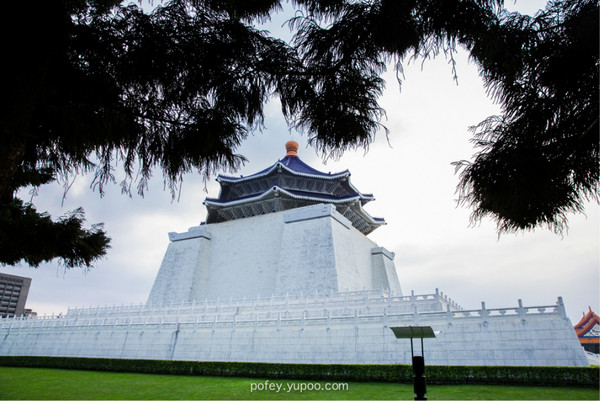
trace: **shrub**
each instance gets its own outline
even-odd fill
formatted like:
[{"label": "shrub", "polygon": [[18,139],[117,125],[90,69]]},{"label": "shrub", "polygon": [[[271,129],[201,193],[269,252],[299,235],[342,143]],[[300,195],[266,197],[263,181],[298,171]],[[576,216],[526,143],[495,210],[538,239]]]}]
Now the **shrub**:
[{"label": "shrub", "polygon": [[[412,367],[408,365],[317,364],[258,363],[254,362],[214,362],[95,358],[23,356],[0,356],[0,366],[51,368],[161,374],[246,377],[279,379],[345,381],[393,382],[412,383]],[[427,365],[426,370],[427,383],[432,384],[483,384],[599,387],[599,367],[537,367],[515,366],[451,366]]]}]

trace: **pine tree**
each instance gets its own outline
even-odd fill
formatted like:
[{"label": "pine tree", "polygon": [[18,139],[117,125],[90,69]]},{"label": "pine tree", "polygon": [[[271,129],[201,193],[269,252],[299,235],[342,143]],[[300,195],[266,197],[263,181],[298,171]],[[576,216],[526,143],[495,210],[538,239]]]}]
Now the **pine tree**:
[{"label": "pine tree", "polygon": [[[245,158],[234,152],[250,131],[263,125],[263,107],[270,98],[277,96],[290,126],[306,133],[311,144],[325,155],[338,155],[348,149],[368,146],[381,126],[384,110],[377,104],[385,83],[380,76],[393,59],[399,72],[407,58],[451,57],[458,46],[466,49],[478,66],[490,95],[501,103],[503,113],[474,125],[474,141],[481,149],[473,161],[459,161],[461,202],[474,208],[473,219],[492,216],[501,232],[545,226],[559,232],[565,227],[567,212],[581,211],[584,199],[598,199],[599,158],[598,139],[598,1],[552,0],[545,9],[532,17],[504,11],[502,0],[296,0],[297,14],[290,22],[295,38],[289,44],[254,27],[282,8],[281,0],[167,0],[149,11],[117,0],[50,0],[36,5],[10,4],[2,17],[20,22],[5,36],[5,71],[0,154],[0,263],[13,264],[23,260],[33,266],[58,257],[69,267],[88,266],[108,251],[109,239],[100,224],[84,229],[84,211],[79,208],[57,221],[17,198],[17,190],[93,172],[95,186],[102,194],[104,185],[115,182],[114,168],[119,163],[127,178],[120,183],[124,193],[143,193],[154,170],[161,170],[168,188],[175,194],[184,174],[196,171],[208,178],[218,169],[235,170]],[[31,237],[42,247],[27,245]]]}]

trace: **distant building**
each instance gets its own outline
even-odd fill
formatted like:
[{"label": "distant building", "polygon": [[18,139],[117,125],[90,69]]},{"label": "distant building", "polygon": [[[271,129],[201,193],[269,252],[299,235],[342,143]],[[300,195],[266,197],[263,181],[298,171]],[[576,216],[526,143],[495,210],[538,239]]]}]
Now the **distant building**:
[{"label": "distant building", "polygon": [[0,273],[0,317],[4,318],[7,317],[22,316],[26,313],[25,305],[31,282],[31,278],[23,277]]},{"label": "distant building", "polygon": [[592,311],[590,306],[588,313],[584,313],[582,318],[574,327],[580,342],[586,351],[598,354],[600,353],[600,317]]}]

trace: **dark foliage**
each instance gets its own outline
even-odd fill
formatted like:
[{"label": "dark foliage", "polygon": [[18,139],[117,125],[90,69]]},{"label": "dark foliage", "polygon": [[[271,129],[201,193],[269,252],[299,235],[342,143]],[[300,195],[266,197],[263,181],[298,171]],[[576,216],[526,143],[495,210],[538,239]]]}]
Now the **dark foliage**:
[{"label": "dark foliage", "polygon": [[[21,204],[22,213],[14,213],[17,190],[86,173],[95,173],[94,187],[102,194],[106,184],[115,182],[114,166],[122,165],[126,177],[120,184],[124,193],[143,193],[154,170],[162,171],[165,184],[175,196],[184,174],[196,171],[207,178],[220,169],[235,170],[246,159],[234,152],[250,131],[262,125],[264,104],[275,95],[281,99],[282,111],[292,127],[306,132],[313,146],[327,156],[336,156],[348,148],[367,147],[382,126],[380,121],[385,111],[377,104],[385,83],[380,77],[388,62],[395,59],[399,72],[406,57],[434,57],[443,52],[451,58],[457,46],[464,46],[478,65],[491,95],[503,105],[503,116],[489,118],[475,129],[475,141],[482,149],[473,162],[461,161],[460,202],[473,207],[475,219],[490,215],[497,220],[500,232],[546,225],[559,232],[564,226],[567,212],[581,211],[584,198],[598,199],[598,1],[553,0],[547,9],[533,18],[503,11],[503,0],[294,0],[298,12],[290,23],[295,35],[290,45],[253,26],[281,9],[281,0],[170,0],[147,12],[137,5],[113,0],[49,0],[32,7],[19,1],[8,3],[2,15],[4,27],[16,27],[4,35],[6,57],[0,125],[0,209],[13,219],[6,227],[20,223],[16,216],[35,216],[34,207]],[[67,260],[67,266],[88,265],[107,250],[90,247],[88,256]],[[16,257],[0,254],[0,263],[14,263]],[[33,251],[26,261],[49,260]],[[73,239],[84,241],[85,232],[74,230]],[[104,232],[98,227],[93,231],[109,243]],[[49,224],[45,213],[36,216]],[[73,216],[84,216],[80,209]]]},{"label": "dark foliage", "polygon": [[85,266],[89,267],[94,259],[105,254],[108,247],[109,240],[101,229],[101,224],[94,225],[89,230],[82,227],[84,222],[83,211],[79,208],[60,218],[56,221],[52,221],[46,213],[39,214],[31,204],[24,204],[18,199],[0,209],[0,253],[3,263],[14,264],[23,261],[32,266],[58,258],[63,261],[65,267]]},{"label": "dark foliage", "polygon": [[[289,71],[294,59],[293,49],[276,39],[269,37],[234,18],[218,7],[210,9],[210,3],[173,1],[147,14],[134,5],[120,7],[114,2],[99,0],[95,2],[49,2],[31,10],[30,28],[37,28],[46,35],[41,41],[24,35],[11,45],[14,56],[6,81],[5,114],[1,122],[3,146],[0,151],[0,204],[12,220],[3,227],[19,225],[18,213],[12,213],[16,190],[27,185],[35,186],[81,173],[95,172],[94,186],[102,195],[104,185],[115,180],[113,168],[117,162],[123,166],[127,179],[120,183],[124,192],[129,193],[135,176],[138,193],[142,194],[155,167],[162,170],[165,182],[174,195],[183,174],[196,170],[207,177],[220,168],[236,169],[245,158],[233,152],[246,135],[248,128],[262,124],[264,105],[271,93],[289,79],[281,71]],[[17,262],[16,255],[32,253],[25,261],[37,265],[52,253],[37,254],[36,248],[24,247],[23,252],[12,254],[0,253],[0,263],[11,264]],[[89,257],[65,259],[67,266],[86,265],[106,252],[101,250],[89,247]],[[86,242],[83,232],[72,231],[75,241]],[[26,216],[33,220],[34,209],[28,205]],[[42,223],[49,224],[48,215],[37,215]],[[103,231],[96,227],[97,235],[104,235]],[[79,210],[73,215],[82,216],[83,211]]]},{"label": "dark foliage", "polygon": [[499,40],[506,56],[488,47],[490,43],[473,46],[472,56],[481,63],[483,76],[490,92],[502,105],[504,115],[491,117],[473,128],[476,145],[482,149],[476,156],[474,162],[460,162],[456,165],[461,168],[460,201],[474,208],[474,220],[489,215],[497,219],[499,231],[514,231],[544,226],[560,233],[566,226],[568,212],[582,212],[584,200],[598,199],[600,174],[598,128],[598,47],[598,4],[594,1],[564,1],[551,3],[545,11],[532,18],[514,14],[504,14],[501,23]]}]

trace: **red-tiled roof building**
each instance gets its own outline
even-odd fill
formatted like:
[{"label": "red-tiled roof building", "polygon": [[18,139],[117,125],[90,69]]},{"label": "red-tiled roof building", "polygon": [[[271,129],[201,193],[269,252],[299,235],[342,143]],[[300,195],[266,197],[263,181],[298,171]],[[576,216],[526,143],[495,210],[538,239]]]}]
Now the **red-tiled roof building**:
[{"label": "red-tiled roof building", "polygon": [[598,354],[600,350],[600,317],[592,311],[590,306],[589,308],[589,312],[583,315],[582,319],[574,326],[575,330],[580,342],[586,351]]}]

